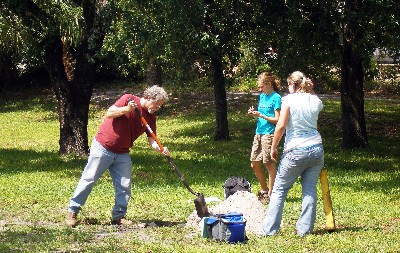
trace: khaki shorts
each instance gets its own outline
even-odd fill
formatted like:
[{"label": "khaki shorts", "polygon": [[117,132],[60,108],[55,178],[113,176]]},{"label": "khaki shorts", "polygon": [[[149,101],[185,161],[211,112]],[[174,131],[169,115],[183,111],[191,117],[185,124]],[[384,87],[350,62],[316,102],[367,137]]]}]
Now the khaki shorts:
[{"label": "khaki shorts", "polygon": [[254,137],[251,154],[250,157],[250,161],[262,161],[262,163],[266,163],[273,162],[270,156],[271,151],[271,147],[273,139],[273,134],[268,134],[270,135],[255,135]]}]

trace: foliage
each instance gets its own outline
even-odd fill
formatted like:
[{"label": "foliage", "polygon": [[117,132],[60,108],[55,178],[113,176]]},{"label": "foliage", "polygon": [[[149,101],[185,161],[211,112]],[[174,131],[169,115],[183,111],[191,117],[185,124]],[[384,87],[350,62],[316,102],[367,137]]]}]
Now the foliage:
[{"label": "foliage", "polygon": [[[48,26],[53,20],[59,20],[58,26],[53,28],[60,30],[58,31],[75,45],[81,41],[83,27],[82,8],[76,5],[74,1],[67,0],[49,1],[43,1],[37,0],[32,2],[26,1],[21,1],[17,3],[7,3],[10,1],[5,1],[1,4],[0,21],[0,30],[2,34],[0,41],[0,47],[5,48],[15,53],[16,58],[14,64],[20,66],[19,70],[23,73],[26,69],[30,69],[43,66],[43,60],[45,37],[51,27]],[[37,5],[36,16],[29,16],[27,8],[35,4]],[[29,22],[23,19],[19,16],[15,14],[16,10],[23,15],[28,16]],[[48,15],[46,20],[43,19],[43,15]]]},{"label": "foliage", "polygon": [[[400,245],[397,236],[399,232],[400,163],[398,153],[399,133],[397,127],[399,120],[399,100],[366,99],[367,128],[370,136],[370,147],[362,150],[344,151],[340,149],[340,100],[334,96],[323,98],[324,108],[319,120],[326,156],[325,164],[327,169],[337,228],[336,232],[328,233],[324,230],[325,222],[322,206],[322,200],[318,198],[317,220],[315,233],[304,238],[297,237],[293,231],[300,210],[301,188],[298,181],[289,193],[285,207],[282,230],[278,236],[265,238],[249,234],[249,241],[245,244],[227,244],[209,241],[201,238],[198,231],[183,227],[187,217],[194,211],[193,196],[185,189],[166,161],[149,148],[145,138],[139,138],[132,152],[134,181],[128,215],[137,224],[154,222],[157,226],[142,228],[138,226],[124,229],[109,225],[110,211],[113,204],[113,186],[108,172],[101,178],[94,188],[81,214],[82,224],[73,230],[64,226],[66,207],[87,160],[72,156],[58,157],[58,117],[53,96],[39,96],[34,98],[17,97],[0,102],[1,139],[0,144],[0,252],[71,252],[75,251],[98,252],[311,252],[396,252]],[[206,94],[177,93],[181,97],[173,97],[164,107],[158,119],[158,132],[161,142],[169,148],[176,163],[194,190],[223,199],[223,182],[231,174],[247,177],[253,185],[252,191],[256,192],[259,186],[250,168],[248,157],[256,122],[245,115],[248,107],[257,103],[257,97],[250,95],[239,96],[235,94],[229,97],[229,114],[232,142],[212,142],[213,123],[209,121],[213,116],[212,98]],[[91,104],[88,136],[93,137],[109,102],[94,100]],[[120,87],[109,99],[113,100],[122,89],[128,89],[132,87]]]},{"label": "foliage", "polygon": [[16,75],[20,74],[22,75],[39,66],[42,66],[43,62],[39,59],[43,53],[40,47],[39,48],[40,41],[43,37],[42,33],[36,32],[35,36],[31,36],[31,31],[24,26],[23,22],[6,7],[3,2],[0,5],[0,30],[1,34],[0,39],[0,48],[2,59],[9,58],[11,61],[7,63],[1,62],[0,68],[8,68],[16,71]]},{"label": "foliage", "polygon": [[[200,56],[218,44],[224,52],[226,64],[225,71],[231,75],[234,67],[240,66],[242,71],[233,82],[240,83],[246,75],[254,77],[261,71],[259,65],[265,65],[262,69],[271,69],[283,77],[296,68],[306,72],[315,79],[329,87],[335,84],[340,72],[331,70],[340,68],[341,22],[343,18],[360,20],[359,30],[366,34],[357,46],[364,57],[366,70],[370,67],[369,61],[372,51],[376,48],[387,48],[393,57],[398,55],[398,33],[399,25],[395,18],[399,11],[394,1],[363,1],[363,7],[360,13],[344,13],[344,1],[275,1],[271,2],[259,1],[235,1],[231,3],[220,1],[196,1],[189,3],[185,1],[162,1],[140,2],[127,0],[114,2],[118,10],[106,17],[114,20],[112,28],[107,34],[104,46],[100,55],[103,62],[101,72],[111,71],[113,76],[132,77],[143,79],[149,59],[156,58],[160,61],[164,69],[165,80],[178,85],[185,85],[202,74],[193,66],[197,61],[203,69],[207,67],[208,61]],[[35,29],[35,36],[31,36],[31,32],[15,15],[11,14],[3,4],[0,19],[1,30],[0,46],[17,49],[15,64],[32,65],[41,65],[41,45],[46,28]],[[62,0],[56,1],[37,1],[33,1],[54,20],[58,20],[60,33],[76,44],[81,41],[84,24],[81,1]],[[210,12],[215,25],[213,33],[204,30],[204,12]],[[277,57],[270,58],[266,57],[271,48],[279,50]]]},{"label": "foliage", "polygon": [[112,31],[107,35],[103,49],[103,55],[114,55],[116,60],[115,67],[119,69],[122,76],[126,76],[130,74],[134,66],[140,66],[141,73],[139,73],[142,77],[146,75],[147,65],[151,59],[156,59],[163,65],[165,78],[169,81],[172,77],[176,78],[184,75],[185,71],[190,70],[194,61],[190,56],[196,54],[197,50],[190,41],[196,38],[192,26],[195,18],[199,16],[196,12],[196,5],[187,3],[186,1],[155,1],[147,2],[125,1],[118,1],[118,9],[117,18],[112,27]]},{"label": "foliage", "polygon": [[[121,68],[122,75],[128,75],[131,70],[131,66],[141,65],[142,71],[146,71],[146,65],[150,59],[156,58],[162,63],[165,80],[175,82],[177,86],[183,86],[196,80],[208,76],[210,61],[208,56],[219,52],[223,55],[224,65],[224,71],[228,79],[233,75],[232,69],[240,65],[243,75],[253,75],[255,71],[259,73],[260,63],[265,61],[265,57],[271,44],[272,39],[265,39],[264,26],[273,25],[272,19],[276,18],[277,8],[283,8],[279,5],[271,4],[266,8],[260,1],[237,1],[233,4],[222,1],[195,1],[189,4],[185,1],[155,1],[143,3],[139,3],[132,1],[120,1],[118,19],[113,23],[113,30],[106,38],[106,42],[102,52],[104,56],[110,55],[116,57],[115,68]],[[208,19],[213,21],[212,26],[205,24]],[[256,50],[256,55],[250,52]],[[274,29],[269,29],[269,34]]]}]

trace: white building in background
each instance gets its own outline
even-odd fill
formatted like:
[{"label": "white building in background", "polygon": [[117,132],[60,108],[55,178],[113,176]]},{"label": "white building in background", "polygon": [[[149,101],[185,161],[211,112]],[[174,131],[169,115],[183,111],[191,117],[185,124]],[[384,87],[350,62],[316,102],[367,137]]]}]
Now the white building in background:
[{"label": "white building in background", "polygon": [[394,59],[388,56],[384,49],[376,49],[374,52],[373,56],[376,60],[378,64],[394,64]]}]

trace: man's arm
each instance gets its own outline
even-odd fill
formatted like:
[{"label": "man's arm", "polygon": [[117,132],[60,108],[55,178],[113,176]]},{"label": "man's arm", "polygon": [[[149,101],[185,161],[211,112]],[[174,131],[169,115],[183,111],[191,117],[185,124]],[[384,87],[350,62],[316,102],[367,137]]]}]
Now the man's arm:
[{"label": "man's arm", "polygon": [[121,116],[134,110],[137,106],[137,104],[132,100],[130,100],[126,106],[120,107],[113,105],[107,110],[105,117],[108,118],[116,118]]}]

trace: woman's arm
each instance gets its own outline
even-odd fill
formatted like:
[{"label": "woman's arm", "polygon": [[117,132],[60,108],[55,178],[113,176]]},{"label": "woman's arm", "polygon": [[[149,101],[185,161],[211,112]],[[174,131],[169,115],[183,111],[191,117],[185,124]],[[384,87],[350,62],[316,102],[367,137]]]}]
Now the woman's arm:
[{"label": "woman's arm", "polygon": [[275,162],[278,154],[277,147],[284,133],[289,120],[290,110],[289,106],[282,104],[282,109],[281,109],[279,118],[275,128],[272,145],[271,146],[271,157]]},{"label": "woman's arm", "polygon": [[280,110],[275,110],[275,112],[274,117],[268,117],[264,115],[260,114],[257,116],[264,119],[273,124],[277,124],[278,121],[280,117]]},{"label": "woman's arm", "polygon": [[280,110],[276,110],[275,109],[274,114],[275,112],[274,117],[268,117],[262,114],[258,111],[255,111],[252,106],[248,111],[248,114],[252,116],[262,118],[273,124],[277,124],[278,120],[280,116]]}]

